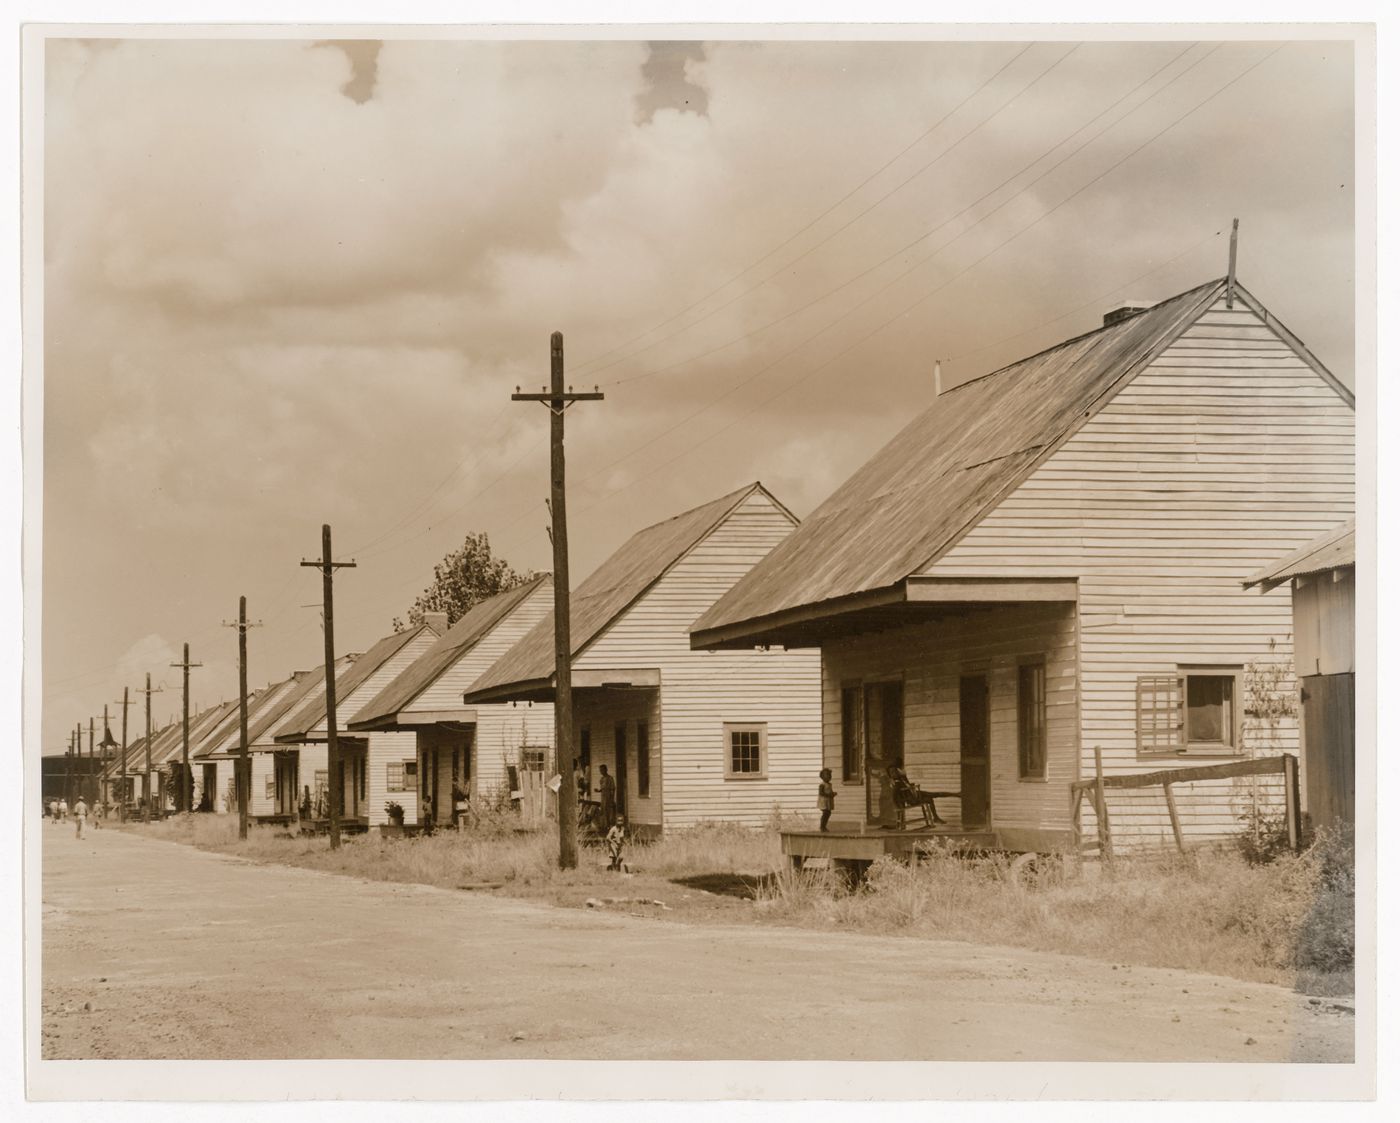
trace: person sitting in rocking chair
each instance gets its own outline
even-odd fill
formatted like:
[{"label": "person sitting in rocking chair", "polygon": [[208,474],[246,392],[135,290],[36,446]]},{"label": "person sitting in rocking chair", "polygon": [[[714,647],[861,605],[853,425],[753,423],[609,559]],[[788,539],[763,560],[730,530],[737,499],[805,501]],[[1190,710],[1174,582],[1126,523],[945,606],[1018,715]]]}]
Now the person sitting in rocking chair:
[{"label": "person sitting in rocking chair", "polygon": [[947,822],[938,815],[934,800],[934,794],[921,789],[909,779],[903,768],[897,765],[889,765],[888,773],[896,805],[905,808],[918,808],[923,811],[932,825],[940,825]]}]

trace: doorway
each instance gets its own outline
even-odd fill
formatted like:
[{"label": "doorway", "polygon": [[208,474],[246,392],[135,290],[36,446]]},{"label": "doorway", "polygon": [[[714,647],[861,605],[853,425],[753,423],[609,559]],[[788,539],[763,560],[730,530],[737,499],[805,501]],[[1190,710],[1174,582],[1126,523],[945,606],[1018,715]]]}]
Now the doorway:
[{"label": "doorway", "polygon": [[[616,779],[616,815],[627,817],[628,770],[627,751],[627,722],[616,722],[615,727],[615,749],[614,754]],[[613,825],[609,823],[604,826],[609,828]]]},{"label": "doorway", "polygon": [[865,683],[863,704],[866,757],[866,822],[894,825],[897,820],[892,787],[887,771],[891,766],[904,767],[904,694],[902,681]]},{"label": "doorway", "polygon": [[959,683],[961,824],[966,829],[985,829],[990,823],[990,722],[988,682],[985,674],[961,675]]}]

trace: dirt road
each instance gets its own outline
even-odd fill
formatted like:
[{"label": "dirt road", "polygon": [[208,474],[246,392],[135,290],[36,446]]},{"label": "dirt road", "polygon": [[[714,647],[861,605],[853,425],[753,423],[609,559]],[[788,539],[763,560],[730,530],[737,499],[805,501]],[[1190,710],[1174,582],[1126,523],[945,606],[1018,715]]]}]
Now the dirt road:
[{"label": "dirt road", "polygon": [[295,868],[257,865],[108,829],[80,842],[57,826],[43,836],[43,1051],[46,1058],[439,1058],[1342,1061],[1352,1057],[1352,1017],[1274,987],[1168,970],[1120,967],[1076,958],[956,943],[757,927],[703,926],[544,906],[476,894],[352,879]]}]

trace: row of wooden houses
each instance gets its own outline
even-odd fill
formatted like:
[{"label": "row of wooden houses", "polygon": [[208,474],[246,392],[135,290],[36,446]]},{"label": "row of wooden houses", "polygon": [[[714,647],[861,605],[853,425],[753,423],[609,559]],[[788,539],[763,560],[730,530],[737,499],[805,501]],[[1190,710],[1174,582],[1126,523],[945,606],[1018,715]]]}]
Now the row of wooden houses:
[{"label": "row of wooden houses", "polygon": [[[619,810],[636,831],[654,833],[716,821],[761,825],[777,815],[815,817],[816,772],[834,772],[837,835],[861,836],[901,821],[891,768],[930,792],[949,832],[988,836],[1007,849],[1055,849],[1077,841],[1069,787],[1097,767],[1121,775],[1303,751],[1290,588],[1300,575],[1279,562],[1354,516],[1354,396],[1252,294],[1223,278],[1152,305],[1116,309],[1099,328],[938,395],[803,523],[758,482],[637,532],[572,592],[574,745],[553,746],[553,592],[547,575],[477,605],[453,626],[433,615],[336,666],[342,775],[327,777],[324,672],[303,670],[249,698],[251,808],[257,817],[290,819],[320,805],[331,782],[340,785],[345,817],[368,826],[384,823],[393,802],[411,823],[522,786],[521,774],[556,771],[594,797],[604,765],[617,782]],[[1243,816],[1284,795],[1277,784],[1256,778],[1181,783],[1175,811],[1193,839],[1235,833]],[[236,703],[201,712],[190,727],[195,803],[217,812],[230,805],[239,735]],[[1121,844],[1161,842],[1172,829],[1167,809],[1149,788],[1126,790],[1114,812]],[[153,735],[152,767],[179,783],[180,726]],[[144,769],[144,743],[129,748],[128,770]]]}]

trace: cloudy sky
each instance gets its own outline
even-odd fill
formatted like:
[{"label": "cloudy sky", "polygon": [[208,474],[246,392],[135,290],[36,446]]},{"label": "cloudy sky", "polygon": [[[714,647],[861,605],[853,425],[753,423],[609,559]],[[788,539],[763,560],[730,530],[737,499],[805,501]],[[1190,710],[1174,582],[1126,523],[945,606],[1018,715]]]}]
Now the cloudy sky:
[{"label": "cloudy sky", "polygon": [[63,751],[69,729],[154,674],[158,724],[178,712],[179,644],[191,642],[195,703],[235,697],[237,597],[264,626],[250,633],[251,685],[319,663],[319,575],[297,563],[318,553],[322,522],[333,524],[337,555],[359,563],[337,577],[337,646],[360,651],[388,631],[465,532],[481,530],[514,566],[546,569],[547,412],[508,398],[547,379],[549,332],[563,331],[570,380],[608,395],[568,415],[572,570],[581,578],[630,532],[758,478],[803,516],[932,398],[935,359],[951,385],[1098,325],[1103,310],[1125,298],[1160,299],[1225,273],[1230,217],[1241,218],[1240,278],[1344,380],[1353,383],[1353,135],[1351,47],[1345,43],[698,43],[163,40],[50,40],[46,57],[43,601],[44,752]]}]

